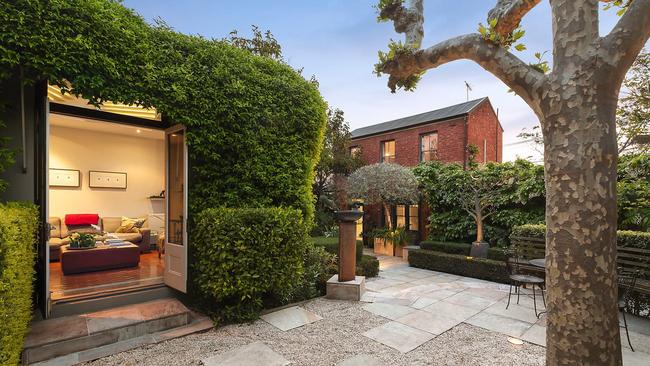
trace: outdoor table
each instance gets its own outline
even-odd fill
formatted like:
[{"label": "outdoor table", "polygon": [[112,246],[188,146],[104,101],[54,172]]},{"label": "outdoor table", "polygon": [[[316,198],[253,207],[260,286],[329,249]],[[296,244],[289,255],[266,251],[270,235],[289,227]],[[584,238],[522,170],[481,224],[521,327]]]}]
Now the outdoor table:
[{"label": "outdoor table", "polygon": [[545,258],[538,258],[540,259],[535,259],[529,260],[529,263],[534,266],[542,268],[545,268]]}]

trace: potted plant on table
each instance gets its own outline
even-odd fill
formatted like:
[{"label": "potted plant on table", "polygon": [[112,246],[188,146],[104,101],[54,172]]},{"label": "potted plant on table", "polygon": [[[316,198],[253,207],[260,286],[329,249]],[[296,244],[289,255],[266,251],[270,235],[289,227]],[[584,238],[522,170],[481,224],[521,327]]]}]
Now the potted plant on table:
[{"label": "potted plant on table", "polygon": [[69,249],[89,249],[94,248],[96,244],[96,240],[94,234],[82,233],[72,233],[70,236],[70,240]]}]

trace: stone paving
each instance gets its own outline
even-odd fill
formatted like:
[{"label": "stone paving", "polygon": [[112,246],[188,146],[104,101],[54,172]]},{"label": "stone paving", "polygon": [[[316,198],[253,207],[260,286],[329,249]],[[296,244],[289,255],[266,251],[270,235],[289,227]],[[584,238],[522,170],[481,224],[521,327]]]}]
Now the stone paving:
[{"label": "stone paving", "polygon": [[[542,346],[546,346],[546,323],[544,314],[538,319],[534,311],[533,300],[529,291],[523,290],[518,302],[516,296],[512,296],[510,306],[506,309],[509,286],[487,281],[409,267],[406,262],[394,257],[380,257],[380,277],[367,280],[366,287],[367,291],[361,300],[368,303],[363,309],[392,321],[368,331],[363,335],[402,352],[407,352],[460,324],[465,323]],[[621,329],[624,365],[650,365],[650,320],[627,315],[630,337],[636,352],[632,352],[625,338],[625,331]],[[539,296],[537,300],[537,311],[543,310],[544,306]],[[400,342],[395,341],[395,334],[399,334]]]}]

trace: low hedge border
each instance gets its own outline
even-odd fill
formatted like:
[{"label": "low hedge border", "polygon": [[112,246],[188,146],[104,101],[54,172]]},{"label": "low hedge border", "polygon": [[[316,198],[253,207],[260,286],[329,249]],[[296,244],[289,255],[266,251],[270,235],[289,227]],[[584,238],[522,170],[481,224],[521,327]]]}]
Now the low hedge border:
[{"label": "low hedge border", "polygon": [[[650,249],[650,232],[632,231],[619,230],[617,233],[617,245],[621,247],[630,247],[642,249]],[[523,225],[514,227],[512,231],[511,237],[528,238],[544,239],[546,234],[546,226],[542,224],[540,225]]]},{"label": "low hedge border", "polygon": [[29,323],[31,319],[34,266],[36,254],[35,247],[39,225],[37,208],[34,204],[18,203],[10,203],[8,204],[0,204],[0,365],[18,365]]},{"label": "low hedge border", "polygon": [[503,283],[509,283],[509,279],[506,268],[505,262],[489,259],[474,258],[463,255],[451,254],[436,251],[421,249],[417,249],[409,251],[408,259],[409,265],[413,267],[448,273],[463,276]]},{"label": "low hedge border", "polygon": [[[338,237],[326,237],[323,236],[319,237],[310,237],[315,246],[319,246],[324,248],[328,252],[332,254],[338,255],[338,250],[339,246]],[[363,253],[363,242],[360,240],[356,240],[356,259],[357,263],[360,263]]]},{"label": "low hedge border", "polygon": [[[451,242],[443,242],[427,240],[420,243],[420,249],[435,251],[450,254],[454,254],[458,255],[469,256],[471,248],[471,244]],[[487,258],[490,259],[500,261],[504,261],[506,257],[502,249],[498,248],[488,248]]]}]

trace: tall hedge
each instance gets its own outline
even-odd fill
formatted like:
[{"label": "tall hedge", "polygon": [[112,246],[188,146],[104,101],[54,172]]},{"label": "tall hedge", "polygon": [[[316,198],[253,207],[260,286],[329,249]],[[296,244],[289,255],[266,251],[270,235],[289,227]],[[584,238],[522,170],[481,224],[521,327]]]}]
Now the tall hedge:
[{"label": "tall hedge", "polygon": [[24,340],[31,317],[32,303],[31,299],[34,270],[36,236],[38,227],[38,213],[35,205],[11,203],[12,204],[0,204],[0,365],[15,365],[19,363]]},{"label": "tall hedge", "polygon": [[154,107],[169,121],[187,126],[190,164],[190,213],[197,213],[208,207],[224,206],[239,207],[288,206],[301,209],[309,222],[313,214],[311,187],[314,167],[318,159],[326,121],[326,106],[316,87],[287,65],[231,46],[221,41],[177,33],[161,22],[150,26],[139,16],[116,0],[18,0],[0,2],[0,80],[18,72],[20,66],[26,81],[48,80],[73,94],[87,98],[98,104],[103,100]]},{"label": "tall hedge", "polygon": [[303,258],[310,245],[304,220],[301,212],[295,209],[281,208],[215,208],[204,210],[197,216],[194,231],[195,238],[191,276],[193,283],[192,291],[204,310],[210,314],[214,320],[223,322],[252,320],[256,318],[266,299],[270,298],[291,299],[301,282],[303,273]]}]

